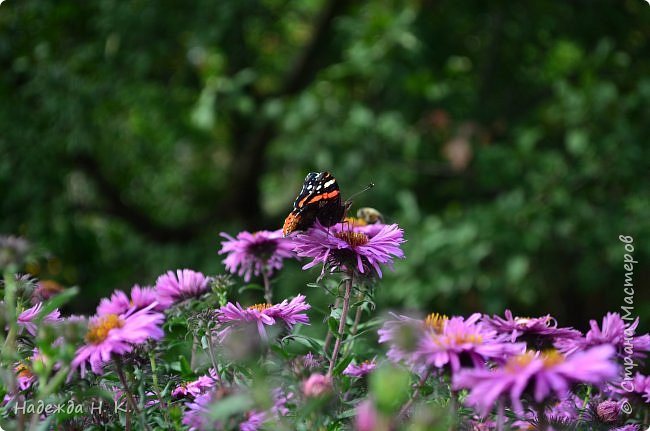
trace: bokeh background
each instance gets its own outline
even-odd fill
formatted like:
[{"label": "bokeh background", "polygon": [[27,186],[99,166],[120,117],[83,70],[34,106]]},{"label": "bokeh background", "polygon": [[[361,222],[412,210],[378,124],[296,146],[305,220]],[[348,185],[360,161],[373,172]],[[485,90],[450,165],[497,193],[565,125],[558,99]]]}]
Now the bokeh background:
[{"label": "bokeh background", "polygon": [[[219,233],[280,228],[307,171],[331,170],[338,179],[345,198],[372,181],[377,187],[355,199],[355,207],[372,206],[406,230],[406,258],[379,284],[375,300],[382,310],[403,308],[450,313],[502,313],[507,306],[520,315],[554,314],[562,324],[585,328],[588,320],[623,306],[623,245],[618,239],[620,234],[634,236],[634,306],[646,332],[649,325],[650,237],[650,6],[644,0],[490,1],[462,2],[443,0],[350,2],[341,0],[144,1],[6,0],[0,7],[0,233],[25,235],[45,254],[28,268],[34,275],[83,289],[68,312],[92,312],[99,298],[116,288],[128,289],[133,283],[151,284],[164,270],[189,267],[211,274],[223,273]],[[274,283],[281,296],[302,292],[322,310],[331,299],[307,285],[319,271],[302,272],[298,262],[290,262]]]}]

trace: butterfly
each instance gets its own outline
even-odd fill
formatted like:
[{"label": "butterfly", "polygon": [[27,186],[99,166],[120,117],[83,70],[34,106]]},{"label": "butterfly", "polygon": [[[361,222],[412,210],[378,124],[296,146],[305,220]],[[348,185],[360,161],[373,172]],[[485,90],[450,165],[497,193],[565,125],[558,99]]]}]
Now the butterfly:
[{"label": "butterfly", "polygon": [[352,203],[349,199],[342,202],[339,186],[334,176],[329,172],[311,172],[306,176],[301,190],[294,202],[292,212],[286,217],[283,228],[283,234],[286,238],[291,232],[308,230],[318,220],[322,226],[329,227],[343,220]]}]

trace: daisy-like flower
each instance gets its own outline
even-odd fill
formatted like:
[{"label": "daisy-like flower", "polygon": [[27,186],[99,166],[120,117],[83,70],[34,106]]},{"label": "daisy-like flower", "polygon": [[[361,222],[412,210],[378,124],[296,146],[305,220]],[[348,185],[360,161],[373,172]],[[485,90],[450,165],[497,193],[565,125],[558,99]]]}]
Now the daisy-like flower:
[{"label": "daisy-like flower", "polygon": [[[37,327],[35,321],[40,312],[42,307],[42,303],[37,303],[36,305],[30,308],[23,311],[18,317],[17,321],[18,325],[22,326],[33,336],[35,336],[37,332]],[[55,323],[60,321],[60,313],[58,309],[56,309],[50,313],[42,319],[41,323]]]},{"label": "daisy-like flower", "polygon": [[625,323],[619,313],[610,313],[603,317],[602,327],[599,327],[597,321],[590,320],[590,329],[584,338],[566,339],[561,339],[556,341],[555,345],[557,349],[566,354],[570,354],[592,347],[605,344],[609,344],[615,346],[619,354],[625,353],[627,356],[641,358],[646,356],[643,352],[650,351],[650,334],[645,334],[638,336],[634,336],[639,323],[639,317],[631,323]]},{"label": "daisy-like flower", "polygon": [[270,326],[274,325],[279,321],[284,322],[290,330],[296,323],[309,324],[309,317],[303,312],[311,308],[305,301],[305,295],[298,295],[290,301],[285,300],[278,304],[273,305],[269,304],[257,304],[244,308],[238,303],[229,303],[217,310],[218,319],[220,323],[227,323],[250,322],[256,324],[260,335],[263,339],[267,339],[267,335],[264,326]]},{"label": "daisy-like flower", "polygon": [[483,320],[487,326],[493,329],[502,335],[507,336],[510,341],[514,343],[518,338],[533,336],[556,339],[562,338],[575,339],[582,335],[579,331],[572,328],[558,328],[556,319],[548,315],[534,318],[526,317],[513,317],[511,310],[505,310],[505,318],[496,315],[492,317],[485,316]]},{"label": "daisy-like flower", "polygon": [[424,329],[424,322],[421,320],[413,319],[406,316],[390,313],[394,320],[387,320],[378,332],[379,338],[378,342],[388,344],[389,348],[387,355],[388,359],[395,363],[406,363],[412,366],[417,365],[412,362],[413,352],[417,349],[417,344],[421,334]]},{"label": "daisy-like flower", "polygon": [[632,378],[627,376],[618,386],[609,388],[616,394],[638,398],[642,398],[645,403],[650,403],[650,376],[645,376],[640,373],[638,373]]},{"label": "daisy-like flower", "polygon": [[172,397],[183,397],[187,396],[192,397],[196,397],[219,383],[219,378],[214,367],[209,370],[209,375],[202,375],[197,380],[183,383],[176,387],[172,392]]},{"label": "daisy-like flower", "polygon": [[114,291],[110,298],[102,298],[97,309],[97,315],[120,314],[127,312],[130,308],[141,309],[145,308],[156,301],[157,303],[154,310],[161,311],[166,307],[158,302],[156,291],[151,287],[142,287],[135,283],[131,290],[131,298],[128,297],[125,292],[118,290]]},{"label": "daisy-like flower", "polygon": [[567,357],[554,350],[542,353],[530,351],[510,358],[504,366],[492,370],[483,368],[466,369],[454,374],[452,387],[456,390],[467,388],[471,391],[465,402],[475,407],[480,414],[484,416],[495,406],[498,399],[510,396],[510,401],[516,412],[521,413],[523,409],[521,397],[526,389],[530,388],[534,401],[540,403],[553,393],[562,399],[573,385],[580,383],[599,385],[617,376],[618,368],[613,360],[614,350],[611,345],[603,345]]},{"label": "daisy-like flower", "polygon": [[514,343],[504,342],[498,338],[496,331],[486,328],[484,324],[478,320],[482,317],[478,312],[465,319],[461,317],[447,318],[436,313],[428,316],[425,320],[425,329],[418,343],[418,347],[414,353],[414,361],[423,363],[430,367],[442,368],[449,365],[453,373],[457,372],[461,365],[461,359],[466,358],[472,361],[475,367],[483,367],[487,359],[504,360],[510,356],[522,353],[526,350],[526,343]]},{"label": "daisy-like flower", "polygon": [[377,365],[375,359],[365,361],[358,365],[350,363],[343,372],[343,374],[348,376],[360,378],[365,376],[375,369]]},{"label": "daisy-like flower", "polygon": [[153,304],[141,310],[130,309],[126,314],[110,314],[94,317],[90,320],[87,333],[85,338],[86,344],[78,349],[71,365],[73,369],[80,368],[82,378],[85,374],[87,362],[91,367],[92,371],[96,374],[102,374],[102,366],[110,360],[112,355],[122,355],[133,350],[134,345],[143,343],[149,339],[160,339],[164,334],[160,326],[163,322],[164,316],[160,313],[151,312]]},{"label": "daisy-like flower", "polygon": [[282,268],[283,260],[294,256],[291,241],[283,237],[282,230],[274,231],[260,231],[252,233],[246,231],[240,232],[235,239],[224,232],[220,235],[228,240],[223,242],[219,254],[227,253],[227,257],[223,262],[229,272],[243,276],[245,281],[249,282],[252,276],[257,276],[264,274],[270,278],[273,272]]},{"label": "daisy-like flower", "polygon": [[158,277],[155,288],[160,306],[166,308],[172,304],[185,299],[198,296],[208,290],[209,286],[209,279],[201,273],[188,269],[180,269],[175,272],[170,271]]},{"label": "daisy-like flower", "polygon": [[369,276],[375,274],[382,278],[381,265],[387,265],[392,269],[393,259],[405,257],[400,245],[405,242],[402,229],[395,224],[383,226],[381,230],[371,237],[365,233],[356,231],[352,228],[340,230],[335,229],[328,231],[317,220],[313,227],[304,233],[300,233],[293,236],[294,250],[299,257],[314,258],[311,262],[305,265],[302,269],[307,269],[322,263],[323,267],[321,273],[322,277],[327,267],[330,272],[343,271],[355,271],[355,274]]}]

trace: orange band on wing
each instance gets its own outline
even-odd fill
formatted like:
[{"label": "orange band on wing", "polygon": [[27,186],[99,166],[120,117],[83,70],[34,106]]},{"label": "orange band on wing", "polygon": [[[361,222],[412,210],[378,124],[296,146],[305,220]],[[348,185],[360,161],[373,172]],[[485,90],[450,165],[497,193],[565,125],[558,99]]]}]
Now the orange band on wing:
[{"label": "orange band on wing", "polygon": [[[333,191],[328,193],[324,193],[313,197],[314,198],[309,201],[309,203],[317,202],[324,199],[330,199],[335,197],[340,194],[339,190],[335,190]],[[298,207],[302,207],[307,199],[310,197],[308,196],[299,201]]]}]

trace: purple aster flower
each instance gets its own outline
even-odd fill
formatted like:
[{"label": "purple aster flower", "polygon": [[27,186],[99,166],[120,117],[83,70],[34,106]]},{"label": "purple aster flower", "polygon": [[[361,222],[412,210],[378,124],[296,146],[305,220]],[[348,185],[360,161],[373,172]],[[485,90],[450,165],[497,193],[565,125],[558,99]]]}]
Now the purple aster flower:
[{"label": "purple aster flower", "polygon": [[[18,325],[24,326],[29,333],[33,336],[35,336],[37,332],[37,327],[35,321],[40,312],[42,307],[42,303],[37,303],[36,305],[30,308],[23,311],[18,317],[17,321]],[[60,313],[58,309],[56,309],[50,313],[42,319],[41,323],[55,323],[60,321]]]},{"label": "purple aster flower", "polygon": [[122,355],[133,350],[133,346],[144,342],[149,339],[160,339],[164,334],[160,326],[164,320],[164,316],[159,313],[152,312],[153,304],[141,310],[130,309],[126,314],[111,314],[100,316],[96,316],[90,320],[87,333],[85,338],[86,344],[78,349],[71,365],[73,369],[80,367],[82,378],[86,371],[86,363],[90,363],[92,371],[96,374],[102,374],[102,365],[109,361],[113,354]]},{"label": "purple aster flower", "polygon": [[267,416],[266,412],[262,412],[253,410],[246,413],[246,417],[245,421],[241,423],[239,427],[240,431],[257,431],[263,424],[266,420]]},{"label": "purple aster flower", "polygon": [[612,391],[617,394],[635,396],[639,398],[643,398],[643,402],[650,403],[650,376],[645,376],[638,372],[633,378],[626,376],[624,380],[618,385],[611,387]]},{"label": "purple aster flower", "polygon": [[619,418],[621,413],[621,405],[619,402],[611,400],[606,400],[599,403],[596,407],[596,415],[602,422],[607,423],[612,423],[616,422]]},{"label": "purple aster flower", "polygon": [[640,429],[640,425],[636,424],[629,424],[623,426],[611,429],[610,431],[639,431]]},{"label": "purple aster flower", "polygon": [[189,431],[204,431],[220,429],[221,425],[219,421],[211,420],[209,417],[209,407],[223,397],[222,391],[217,391],[213,390],[197,396],[193,401],[186,403],[187,410],[183,414],[182,424],[189,426]]},{"label": "purple aster flower", "polygon": [[541,427],[537,412],[533,410],[529,410],[524,413],[522,419],[513,422],[513,427],[523,430],[538,429],[543,429],[547,431],[558,431],[566,429],[576,429],[579,425],[594,420],[589,411],[585,407],[585,402],[572,393],[571,395],[552,404],[544,409],[544,428]]},{"label": "purple aster flower", "polygon": [[364,233],[358,232],[351,228],[338,231],[334,229],[329,231],[317,221],[313,227],[305,233],[300,233],[293,236],[294,250],[299,257],[313,258],[313,261],[305,265],[302,269],[308,269],[320,263],[324,264],[320,276],[324,274],[326,268],[333,273],[340,270],[347,271],[355,271],[356,274],[369,276],[375,274],[382,278],[380,265],[387,265],[392,269],[393,258],[403,258],[404,254],[400,247],[404,243],[403,232],[396,224],[386,225],[375,235],[371,237]]},{"label": "purple aster flower", "polygon": [[97,315],[120,314],[126,313],[130,308],[141,309],[145,308],[155,302],[157,303],[154,309],[161,312],[165,307],[161,304],[159,304],[156,292],[152,287],[141,287],[137,284],[131,288],[131,298],[128,297],[125,292],[118,290],[114,291],[110,298],[102,298],[97,309]]},{"label": "purple aster flower", "polygon": [[375,369],[377,365],[375,359],[365,361],[358,365],[350,363],[343,372],[343,374],[348,376],[360,378],[365,376]]},{"label": "purple aster flower", "polygon": [[235,304],[229,303],[217,310],[217,316],[220,323],[226,323],[251,322],[257,324],[258,330],[262,338],[266,340],[267,336],[263,325],[271,326],[276,324],[278,319],[283,321],[290,330],[296,323],[309,324],[309,319],[305,311],[311,308],[309,304],[305,303],[305,295],[298,295],[290,301],[285,300],[278,304],[273,305],[269,304],[257,304],[244,308],[238,303]]},{"label": "purple aster flower", "polygon": [[639,317],[633,323],[626,323],[621,317],[619,313],[610,313],[603,317],[602,325],[602,329],[595,320],[590,320],[590,329],[584,338],[568,339],[561,339],[556,341],[555,345],[557,349],[566,354],[571,354],[574,352],[584,350],[591,347],[606,344],[611,344],[616,348],[618,353],[625,352],[626,355],[632,357],[645,357],[644,351],[650,351],[650,335],[646,334],[639,336],[634,336],[639,323]]},{"label": "purple aster flower", "polygon": [[213,367],[209,371],[209,375],[203,375],[197,378],[197,380],[180,384],[172,392],[172,397],[196,397],[219,383],[219,377]]},{"label": "purple aster flower", "polygon": [[379,414],[375,408],[371,400],[367,399],[358,404],[355,420],[355,431],[376,431],[378,428],[378,422],[380,421]]},{"label": "purple aster flower", "polygon": [[308,397],[317,397],[321,396],[330,392],[332,388],[332,382],[331,377],[318,373],[313,373],[307,380],[303,381],[302,386],[302,390],[304,395]]},{"label": "purple aster flower", "polygon": [[294,257],[291,241],[283,237],[281,229],[274,231],[260,231],[252,233],[245,231],[241,232],[234,238],[224,233],[220,234],[229,241],[222,242],[222,248],[218,254],[228,253],[224,263],[229,272],[243,276],[246,282],[250,281],[252,275],[258,276],[262,274],[270,277],[273,272],[282,268],[283,259]]},{"label": "purple aster flower", "polygon": [[549,315],[535,318],[521,317],[513,317],[511,310],[505,310],[505,319],[495,315],[492,318],[485,316],[484,321],[486,325],[503,335],[507,335],[510,341],[514,343],[517,338],[528,335],[556,338],[565,338],[574,339],[581,336],[580,332],[572,328],[558,328],[556,320]]},{"label": "purple aster flower", "polygon": [[175,272],[170,271],[158,277],[156,282],[155,289],[158,295],[158,301],[161,307],[167,308],[172,304],[185,299],[195,297],[207,291],[209,287],[209,279],[199,272],[188,269],[180,269]]},{"label": "purple aster flower", "polygon": [[412,360],[414,351],[416,350],[418,341],[424,329],[424,322],[421,320],[413,319],[406,316],[390,313],[394,320],[387,320],[378,332],[379,338],[378,343],[387,343],[389,347],[387,354],[388,359],[395,363],[406,363],[414,367],[415,365]]},{"label": "purple aster flower", "polygon": [[271,409],[271,413],[276,416],[286,416],[289,412],[287,405],[294,397],[294,393],[292,392],[286,393],[281,387],[277,387],[273,389],[272,393],[274,404]]},{"label": "purple aster flower", "polygon": [[554,350],[542,353],[530,351],[510,358],[505,365],[496,369],[464,369],[453,376],[453,389],[469,388],[470,393],[466,400],[468,404],[475,406],[480,414],[486,415],[499,399],[509,394],[512,405],[517,413],[523,411],[521,397],[527,388],[532,389],[533,399],[539,403],[554,393],[560,398],[564,397],[572,385],[582,383],[598,385],[616,377],[618,371],[617,364],[613,361],[614,349],[609,345],[603,345],[567,357]]},{"label": "purple aster flower", "polygon": [[447,318],[436,313],[429,316],[425,321],[426,328],[421,337],[414,355],[414,361],[423,363],[430,367],[440,368],[449,365],[453,373],[460,369],[461,359],[466,358],[472,361],[475,367],[482,367],[487,359],[504,360],[510,356],[523,353],[526,348],[525,343],[504,343],[498,337],[496,331],[488,329],[479,320],[482,316],[478,313],[473,314],[466,320],[462,317]]}]

